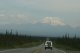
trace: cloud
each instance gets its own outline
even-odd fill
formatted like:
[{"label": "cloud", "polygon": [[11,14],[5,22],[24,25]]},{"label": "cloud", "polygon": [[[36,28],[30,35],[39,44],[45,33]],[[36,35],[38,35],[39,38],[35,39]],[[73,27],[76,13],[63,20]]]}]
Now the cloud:
[{"label": "cloud", "polygon": [[15,13],[9,12],[11,13],[7,13],[3,12],[5,13],[3,14],[0,13],[0,25],[10,24],[8,25],[13,24],[29,24],[30,23],[35,24],[36,23],[36,19],[24,13]]},{"label": "cloud", "polygon": [[70,18],[72,19],[69,18],[67,22],[64,18],[64,20],[59,17],[49,17],[39,18],[31,17],[31,15],[26,14],[28,13],[15,12],[9,12],[11,13],[7,12],[9,13],[5,12],[1,12],[0,15],[0,25],[9,24],[21,24],[19,25],[24,24],[38,24],[38,23],[52,25],[53,26],[58,25],[56,26],[60,25],[61,26],[68,25],[72,27],[79,27],[80,25],[79,23],[80,19],[75,19],[77,18],[74,19]]},{"label": "cloud", "polygon": [[30,5],[35,3],[35,0],[16,0],[18,4],[26,5]]},{"label": "cloud", "polygon": [[42,19],[39,19],[39,20],[32,17],[30,17],[25,14],[19,13],[15,13],[17,14],[1,14],[0,17],[0,24],[31,24],[29,23],[33,24],[40,23],[44,24],[57,25],[65,25],[62,19],[61,19],[57,17],[46,17]]},{"label": "cloud", "polygon": [[4,14],[0,14],[0,17],[6,16]]},{"label": "cloud", "polygon": [[76,27],[74,28],[80,27],[80,18],[78,17],[79,18],[75,17],[76,18],[72,18],[68,19],[68,22],[65,22],[72,27]]},{"label": "cloud", "polygon": [[69,1],[65,0],[33,0],[35,1],[31,0],[19,0],[17,1],[26,6],[29,5],[29,7],[31,7],[35,9],[41,10],[54,11],[67,11],[65,12],[70,11],[80,11],[79,9],[80,9],[79,5],[80,7],[80,1],[78,0],[74,1],[76,0],[67,0]]}]

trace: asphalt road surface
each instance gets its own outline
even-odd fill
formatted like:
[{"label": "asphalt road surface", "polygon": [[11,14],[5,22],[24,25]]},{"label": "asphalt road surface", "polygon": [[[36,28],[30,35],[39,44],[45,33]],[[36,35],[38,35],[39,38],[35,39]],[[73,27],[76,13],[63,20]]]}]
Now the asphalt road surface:
[{"label": "asphalt road surface", "polygon": [[45,51],[44,46],[43,44],[41,45],[36,47],[28,48],[24,48],[14,49],[4,50],[0,51],[0,53],[67,53],[64,51],[60,50],[53,47],[53,50],[47,49]]}]

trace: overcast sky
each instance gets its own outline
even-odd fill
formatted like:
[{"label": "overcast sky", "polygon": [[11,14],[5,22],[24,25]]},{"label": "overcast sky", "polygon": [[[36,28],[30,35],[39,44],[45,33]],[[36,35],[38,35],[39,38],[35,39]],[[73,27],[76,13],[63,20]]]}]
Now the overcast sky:
[{"label": "overcast sky", "polygon": [[80,27],[80,0],[0,0],[0,25],[9,24],[23,24],[30,23],[28,24],[33,23],[33,24],[39,22],[44,23],[48,23],[48,25],[50,20],[52,22],[50,24],[56,21],[53,20],[57,20],[56,23],[57,24],[65,25],[69,25],[73,27]]}]

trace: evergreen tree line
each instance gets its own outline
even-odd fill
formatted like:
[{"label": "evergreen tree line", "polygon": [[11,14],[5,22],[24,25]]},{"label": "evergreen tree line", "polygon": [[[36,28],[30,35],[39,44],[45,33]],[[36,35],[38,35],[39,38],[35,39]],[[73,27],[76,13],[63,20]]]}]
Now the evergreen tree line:
[{"label": "evergreen tree line", "polygon": [[[34,44],[32,44],[34,41],[35,43],[39,43],[39,44],[43,43],[45,39],[45,42],[47,37],[31,36],[31,35],[22,35],[22,34],[18,34],[18,32],[16,32],[15,34],[13,34],[12,30],[9,32],[6,30],[6,33],[0,33],[0,48],[16,48],[16,46],[20,46],[26,44],[27,45],[28,44],[28,47],[29,45],[31,46],[31,45],[34,45]],[[80,38],[79,37],[76,37],[76,33],[74,37],[70,37],[70,35],[69,34],[65,34],[64,36],[61,37],[49,37],[53,41],[53,44],[56,44],[56,45],[63,45],[63,46],[71,47],[67,49],[74,48],[80,50]],[[26,47],[25,45],[24,47]],[[31,44],[31,45],[30,44]]]},{"label": "evergreen tree line", "polygon": [[[40,45],[41,41],[42,43],[44,38],[36,36],[26,35],[17,34],[19,33],[17,31],[16,34],[13,34],[11,29],[11,32],[8,32],[7,29],[5,35],[4,33],[0,33],[0,48],[15,48],[16,46],[20,46],[25,44],[28,45],[34,43],[32,42],[37,43],[39,43]],[[28,47],[28,46],[27,45],[27,47]]]},{"label": "evergreen tree line", "polygon": [[[66,49],[70,50],[70,49],[73,49],[74,50],[76,49],[76,50],[80,50],[80,37],[78,37],[76,36],[76,33],[74,37],[70,37],[70,35],[69,34],[65,34],[63,37],[56,37],[56,38],[52,38],[53,42],[55,42],[56,45],[62,45],[62,47],[64,47],[64,48],[67,47]],[[53,44],[54,44],[54,43]],[[69,48],[68,48],[69,47]]]}]

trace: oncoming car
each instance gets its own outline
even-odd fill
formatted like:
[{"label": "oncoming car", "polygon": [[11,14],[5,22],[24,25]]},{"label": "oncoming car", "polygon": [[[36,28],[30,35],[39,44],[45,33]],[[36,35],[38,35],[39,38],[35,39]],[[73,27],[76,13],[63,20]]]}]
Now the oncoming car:
[{"label": "oncoming car", "polygon": [[47,49],[51,49],[52,51],[52,41],[46,41],[45,44],[45,51]]}]

